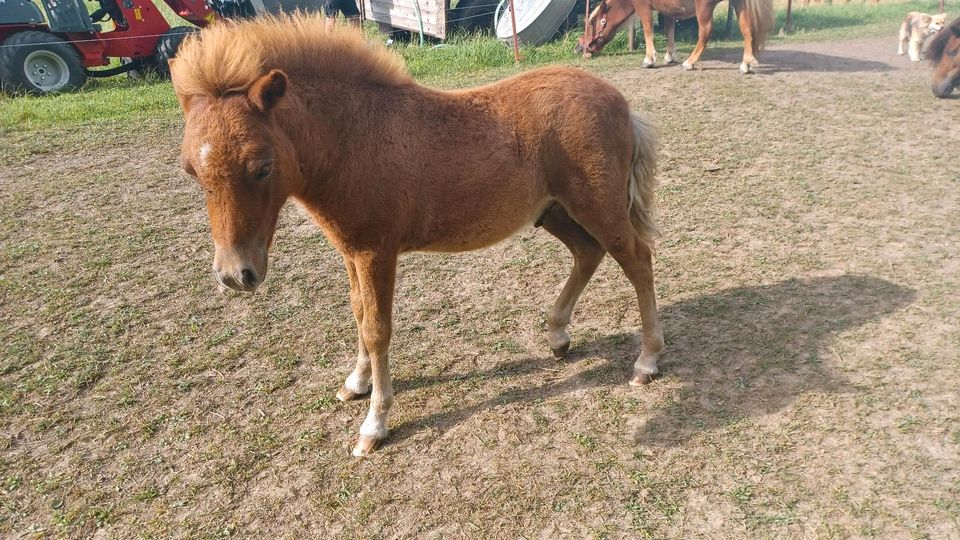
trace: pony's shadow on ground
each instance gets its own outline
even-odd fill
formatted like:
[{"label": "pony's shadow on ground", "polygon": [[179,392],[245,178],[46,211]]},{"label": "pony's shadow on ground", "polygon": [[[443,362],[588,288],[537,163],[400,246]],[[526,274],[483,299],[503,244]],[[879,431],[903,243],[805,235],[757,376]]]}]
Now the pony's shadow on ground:
[{"label": "pony's shadow on ground", "polygon": [[[883,62],[806,51],[778,48],[764,51],[760,56],[761,63],[757,71],[762,74],[773,74],[783,72],[820,72],[825,73],[844,72],[848,73],[865,72],[891,71],[899,68]],[[743,49],[738,47],[717,47],[707,49],[704,53],[702,59],[706,65],[701,65],[706,70],[720,68],[710,64],[712,61],[730,63],[737,67],[742,60]]]},{"label": "pony's shadow on ground", "polygon": [[[833,369],[838,353],[831,345],[835,335],[891,313],[913,302],[914,291],[881,279],[856,274],[803,280],[793,279],[766,286],[740,287],[700,296],[662,307],[660,311],[669,347],[659,365],[665,377],[679,379],[683,389],[657,409],[643,412],[650,415],[636,433],[638,444],[668,446],[679,444],[696,432],[718,428],[744,418],[765,415],[785,408],[804,392],[833,393],[857,391]],[[625,386],[640,342],[637,336],[618,334],[583,344],[573,333],[573,348],[566,362],[576,364],[588,358],[602,358],[601,362],[588,363],[585,369],[563,379],[507,391],[471,406],[434,413],[396,426],[388,441],[394,444],[427,428],[444,431],[483,411],[600,387]],[[395,381],[398,392],[470,378],[489,379],[519,377],[539,371],[547,379],[550,372],[543,368],[557,367],[556,360],[546,355],[497,365],[490,370]]]}]

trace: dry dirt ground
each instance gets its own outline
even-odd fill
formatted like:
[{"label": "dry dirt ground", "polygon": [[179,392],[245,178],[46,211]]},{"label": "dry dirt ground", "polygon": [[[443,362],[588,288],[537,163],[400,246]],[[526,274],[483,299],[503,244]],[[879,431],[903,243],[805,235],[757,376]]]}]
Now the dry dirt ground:
[{"label": "dry dirt ground", "polygon": [[532,229],[487,251],[456,255],[409,255],[402,261],[392,362],[397,397],[389,443],[367,461],[348,456],[367,402],[338,403],[333,396],[352,365],[355,335],[340,258],[294,206],[283,212],[268,283],[254,296],[218,293],[210,275],[211,251],[201,193],[175,167],[180,124],[175,114],[128,126],[110,124],[8,136],[0,152],[0,340],[0,537],[191,538],[523,538],[960,537],[960,256],[959,99],[934,100],[926,68],[894,55],[894,38],[781,46],[767,52],[760,73],[746,78],[736,73],[738,51],[710,49],[702,72],[686,73],[679,67],[598,71],[663,125],[661,224],[656,275],[668,350],[661,362],[663,377],[645,389],[625,384],[638,346],[638,313],[631,287],[611,260],[605,262],[575,312],[571,358],[556,362],[547,349],[545,313],[568,273],[572,258],[546,232]]}]

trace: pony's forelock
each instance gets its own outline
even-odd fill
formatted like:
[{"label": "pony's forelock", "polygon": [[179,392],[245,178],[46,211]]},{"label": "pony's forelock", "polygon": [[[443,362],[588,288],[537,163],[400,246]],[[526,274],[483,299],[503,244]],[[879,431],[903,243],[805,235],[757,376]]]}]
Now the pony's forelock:
[{"label": "pony's forelock", "polygon": [[283,70],[293,77],[314,76],[358,81],[363,80],[385,85],[399,85],[412,82],[401,58],[380,45],[368,43],[360,32],[339,24],[330,25],[323,16],[294,13],[237,21],[219,21],[197,34],[187,37],[180,47],[172,67],[174,88],[179,95],[219,97],[244,90],[252,83],[271,69]]}]

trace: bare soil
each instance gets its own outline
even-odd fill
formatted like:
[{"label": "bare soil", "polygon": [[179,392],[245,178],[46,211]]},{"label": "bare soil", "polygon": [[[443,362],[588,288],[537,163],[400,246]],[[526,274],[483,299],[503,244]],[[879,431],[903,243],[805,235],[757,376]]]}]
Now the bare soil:
[{"label": "bare soil", "polygon": [[661,224],[656,276],[668,351],[660,362],[663,377],[644,389],[625,384],[639,344],[636,297],[615,263],[606,260],[574,314],[571,357],[556,362],[547,347],[545,314],[570,270],[571,256],[545,232],[533,229],[487,251],[457,255],[413,254],[402,260],[392,361],[397,396],[389,443],[367,461],[348,456],[367,402],[338,403],[333,396],[352,365],[356,336],[340,259],[299,210],[292,206],[283,213],[267,284],[254,296],[217,292],[208,268],[212,257],[201,193],[176,170],[180,121],[156,117],[133,127],[102,123],[89,128],[9,135],[0,151],[0,536],[15,538],[446,538],[578,538],[907,537],[960,538],[960,175],[956,159],[960,100],[932,98],[928,67],[897,56],[891,38],[790,45],[767,50],[758,75],[739,76],[735,49],[708,49],[702,71],[687,74],[677,67],[599,71],[663,126]]}]

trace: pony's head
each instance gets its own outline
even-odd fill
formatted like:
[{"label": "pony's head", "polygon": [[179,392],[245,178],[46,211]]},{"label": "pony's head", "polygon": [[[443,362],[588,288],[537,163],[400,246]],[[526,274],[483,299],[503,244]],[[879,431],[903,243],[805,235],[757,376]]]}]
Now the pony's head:
[{"label": "pony's head", "polygon": [[932,90],[937,97],[946,98],[960,83],[960,44],[960,16],[951,23],[951,24],[940,31],[932,40],[926,55],[934,66]]},{"label": "pony's head", "polygon": [[[253,291],[263,280],[280,210],[289,197],[301,194],[306,187],[305,170],[313,177],[321,176],[339,149],[335,136],[317,107],[330,107],[329,117],[342,115],[344,90],[363,83],[379,87],[413,84],[400,58],[380,47],[371,47],[360,32],[327,24],[323,17],[296,14],[214,24],[184,41],[171,65],[172,82],[186,120],[180,159],[182,167],[204,190],[215,251],[213,268],[219,283],[237,290]],[[309,90],[316,100],[300,99]],[[311,121],[302,119],[310,110]]]},{"label": "pony's head", "polygon": [[586,23],[585,34],[579,39],[574,52],[591,55],[600,51],[611,40],[622,25],[633,15],[634,11],[631,3],[626,1],[608,0],[602,0],[598,6],[590,15]]},{"label": "pony's head", "polygon": [[[293,190],[296,171],[286,170],[296,161],[290,150],[292,145],[276,122],[276,111],[281,107],[289,84],[283,71],[271,70],[246,87],[215,98],[207,96],[179,96],[184,110],[186,123],[180,158],[181,167],[199,183],[206,195],[206,202],[215,249],[213,269],[218,282],[235,290],[254,291],[262,282],[267,272],[268,250],[272,242],[280,210]],[[178,73],[175,61],[172,71],[175,81]]]}]

